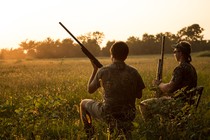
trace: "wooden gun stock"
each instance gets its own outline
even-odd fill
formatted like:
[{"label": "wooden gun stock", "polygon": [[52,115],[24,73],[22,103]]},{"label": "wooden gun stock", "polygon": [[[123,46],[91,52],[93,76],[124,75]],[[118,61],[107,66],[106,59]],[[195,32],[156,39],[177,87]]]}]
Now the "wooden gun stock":
[{"label": "wooden gun stock", "polygon": [[80,45],[83,52],[98,68],[101,68],[103,66],[90,52],[86,49],[82,43],[81,44],[79,40],[77,40],[77,39],[64,25],[60,22],[58,23],[71,35],[76,42]]}]

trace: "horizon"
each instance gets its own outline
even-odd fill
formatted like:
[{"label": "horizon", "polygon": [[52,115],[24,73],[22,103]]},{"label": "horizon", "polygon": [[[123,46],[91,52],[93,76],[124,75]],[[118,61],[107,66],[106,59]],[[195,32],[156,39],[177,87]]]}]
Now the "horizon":
[{"label": "horizon", "polygon": [[11,0],[6,0],[1,5],[0,12],[2,15],[2,21],[0,27],[1,32],[0,35],[0,49],[5,49],[18,48],[20,43],[27,40],[42,41],[49,37],[54,40],[60,39],[71,38],[59,24],[61,21],[76,37],[91,32],[99,31],[105,34],[104,42],[115,40],[119,40],[126,41],[129,37],[133,36],[141,38],[144,33],[155,35],[159,33],[169,32],[175,34],[180,30],[185,27],[191,26],[193,24],[199,24],[201,28],[204,28],[203,34],[205,40],[210,40],[210,26],[209,28],[210,18],[207,14],[210,1],[206,0],[178,0],[174,1],[160,0],[117,0],[113,1],[109,0],[100,2],[96,0],[84,1],[80,0],[76,1],[63,0],[61,1],[55,0],[49,1],[51,0],[40,1],[42,0],[33,1],[21,0],[17,1]]}]

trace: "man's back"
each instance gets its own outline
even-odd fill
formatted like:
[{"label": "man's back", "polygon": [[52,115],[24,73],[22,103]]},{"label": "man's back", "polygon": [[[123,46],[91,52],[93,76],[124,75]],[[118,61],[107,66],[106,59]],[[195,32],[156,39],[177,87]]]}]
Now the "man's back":
[{"label": "man's back", "polygon": [[104,102],[96,101],[92,99],[83,99],[80,104],[80,112],[81,118],[84,124],[84,127],[87,133],[88,138],[91,138],[93,134],[91,130],[92,130],[92,121],[88,121],[87,116],[89,118],[94,117],[92,118],[99,119],[105,121],[110,124],[114,118],[114,122],[119,122],[116,124],[122,124],[116,128],[123,130],[124,134],[127,139],[132,139],[131,134],[131,128],[132,124],[131,122],[135,117],[135,102],[136,98],[142,98],[142,91],[145,87],[141,77],[135,68],[130,67],[124,63],[127,57],[129,52],[129,48],[125,42],[120,41],[113,44],[110,49],[110,56],[112,63],[111,65],[103,67],[99,69],[94,63],[91,63],[93,67],[93,70],[89,80],[87,88],[89,93],[94,93],[98,88],[102,87],[104,90]]},{"label": "man's back", "polygon": [[99,71],[97,76],[100,80],[104,91],[104,96],[105,110],[112,111],[110,112],[115,112],[121,110],[135,110],[135,102],[139,89],[141,89],[145,87],[142,80],[141,76],[138,73],[136,69],[127,65],[123,62],[115,62],[110,65],[103,68]]}]

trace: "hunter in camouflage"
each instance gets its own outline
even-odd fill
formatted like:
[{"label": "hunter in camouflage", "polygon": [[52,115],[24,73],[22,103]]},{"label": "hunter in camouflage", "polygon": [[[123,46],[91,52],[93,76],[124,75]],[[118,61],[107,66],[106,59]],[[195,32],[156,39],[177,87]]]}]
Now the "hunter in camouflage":
[{"label": "hunter in camouflage", "polygon": [[157,86],[158,90],[162,93],[162,97],[158,98],[153,98],[142,101],[140,105],[142,115],[145,120],[149,120],[150,119],[157,114],[163,115],[169,117],[167,116],[175,115],[184,104],[184,101],[181,101],[174,98],[174,95],[175,91],[185,88],[185,90],[189,90],[197,86],[197,74],[195,69],[191,63],[190,62],[192,61],[191,56],[191,44],[186,41],[182,41],[173,46],[174,50],[174,55],[175,59],[179,62],[179,65],[174,69],[171,80],[167,83],[163,83],[162,81],[158,81],[158,80],[153,81],[154,85]]}]

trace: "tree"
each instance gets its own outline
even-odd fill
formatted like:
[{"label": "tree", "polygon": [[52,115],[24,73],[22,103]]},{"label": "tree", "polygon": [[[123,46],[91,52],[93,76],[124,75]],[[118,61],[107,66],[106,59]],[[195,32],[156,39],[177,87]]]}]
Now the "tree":
[{"label": "tree", "polygon": [[38,43],[32,40],[28,41],[29,40],[26,40],[24,41],[19,44],[21,50],[22,49],[25,53],[26,51],[27,56],[31,57],[35,57],[36,55],[36,49],[38,45]]},{"label": "tree", "polygon": [[63,39],[61,43],[57,49],[57,52],[60,57],[71,57],[69,56],[73,55],[74,51],[72,49],[74,45],[73,44],[73,40],[69,38],[65,39]]},{"label": "tree", "polygon": [[90,32],[85,35],[80,36],[79,35],[78,40],[80,40],[83,45],[94,55],[98,56],[100,53],[100,48],[99,44],[101,43],[102,39],[104,36],[104,34],[100,32],[94,32],[92,33]]},{"label": "tree", "polygon": [[87,42],[83,42],[83,44],[93,55],[98,56],[99,56],[101,48],[100,50],[100,47],[95,39],[88,39]]},{"label": "tree", "polygon": [[105,44],[107,45],[101,49],[101,55],[104,56],[110,56],[110,50],[111,46],[117,41],[109,41]]},{"label": "tree", "polygon": [[0,57],[3,59],[24,59],[25,57],[25,55],[22,49],[20,48],[16,48],[18,49],[13,49],[7,50],[9,49],[3,49],[2,48],[1,53]]},{"label": "tree", "polygon": [[130,55],[135,55],[142,54],[142,49],[141,42],[139,38],[140,37],[136,37],[132,36],[128,38],[126,42],[127,43],[129,47],[129,51]]},{"label": "tree", "polygon": [[[165,47],[165,51],[164,49],[165,53],[171,53],[172,51],[172,46],[171,48],[172,44],[176,44],[178,40],[178,37],[176,35],[169,32],[164,32],[166,33],[160,33],[156,35],[156,42],[157,46],[160,47],[162,44],[162,36],[165,36],[165,45],[164,43]],[[161,48],[159,48],[158,48],[158,52],[160,52]]]},{"label": "tree", "polygon": [[48,37],[48,38],[41,42],[39,42],[38,46],[36,48],[37,57],[40,58],[55,58],[56,56],[56,47],[57,47],[55,43],[52,39]]},{"label": "tree", "polygon": [[156,38],[154,35],[150,35],[146,33],[144,34],[143,34],[142,38],[143,46],[144,46],[142,51],[147,54],[154,54],[158,52]]},{"label": "tree", "polygon": [[30,50],[31,49],[35,49],[37,45],[37,43],[35,41],[31,40],[30,41],[26,40],[24,41],[19,44],[20,48],[21,48],[26,51]]},{"label": "tree", "polygon": [[202,41],[203,39],[203,35],[201,35],[204,30],[204,29],[199,26],[199,24],[193,24],[193,25],[186,27],[182,28],[179,32],[178,30],[177,36],[180,38],[182,39],[180,40],[195,41]]},{"label": "tree", "polygon": [[89,32],[84,35],[79,36],[78,39],[79,40],[81,40],[83,42],[88,42],[88,40],[95,40],[96,42],[96,44],[101,45],[101,43],[102,43],[105,36],[103,32],[96,31],[94,32]]},{"label": "tree", "polygon": [[95,31],[97,32],[93,32],[92,35],[93,39],[95,39],[98,45],[102,45],[100,44],[102,43],[105,36],[103,32]]}]

